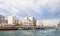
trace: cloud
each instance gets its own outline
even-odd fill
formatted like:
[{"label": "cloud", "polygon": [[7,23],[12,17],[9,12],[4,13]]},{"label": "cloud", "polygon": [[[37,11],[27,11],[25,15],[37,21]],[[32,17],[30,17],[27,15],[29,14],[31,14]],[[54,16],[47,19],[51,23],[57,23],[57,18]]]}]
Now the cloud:
[{"label": "cloud", "polygon": [[[0,9],[3,9],[7,11],[13,15],[17,15],[20,14],[25,15],[21,13],[24,13],[28,16],[32,15],[31,16],[38,14],[36,15],[41,15],[46,12],[53,13],[51,14],[56,14],[57,12],[56,12],[58,8],[58,11],[60,14],[59,8],[60,10],[60,0],[0,0]],[[22,16],[21,15],[21,17],[22,17]]]}]

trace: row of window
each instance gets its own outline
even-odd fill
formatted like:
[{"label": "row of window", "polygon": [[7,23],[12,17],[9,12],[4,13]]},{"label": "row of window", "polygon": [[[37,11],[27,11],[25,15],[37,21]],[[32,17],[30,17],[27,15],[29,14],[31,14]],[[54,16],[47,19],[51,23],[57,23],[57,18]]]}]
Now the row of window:
[{"label": "row of window", "polygon": [[24,24],[33,24],[33,22],[31,21],[27,22],[24,22]]}]

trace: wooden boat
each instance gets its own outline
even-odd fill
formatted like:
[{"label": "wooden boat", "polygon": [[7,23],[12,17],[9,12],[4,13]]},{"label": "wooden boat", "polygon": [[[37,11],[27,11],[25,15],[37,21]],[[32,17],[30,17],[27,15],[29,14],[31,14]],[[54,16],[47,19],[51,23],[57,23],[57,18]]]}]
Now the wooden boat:
[{"label": "wooden boat", "polygon": [[18,28],[14,27],[0,27],[0,30],[18,30]]}]

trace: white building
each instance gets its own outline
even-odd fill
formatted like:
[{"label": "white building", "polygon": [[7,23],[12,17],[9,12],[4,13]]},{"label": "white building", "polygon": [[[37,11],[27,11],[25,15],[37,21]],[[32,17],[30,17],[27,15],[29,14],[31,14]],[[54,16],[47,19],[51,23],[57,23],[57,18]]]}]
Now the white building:
[{"label": "white building", "polygon": [[36,26],[44,27],[43,26],[43,21],[36,21]]},{"label": "white building", "polygon": [[23,20],[23,25],[29,25],[28,21],[29,22],[30,21],[26,20]]},{"label": "white building", "polygon": [[16,17],[14,16],[9,16],[8,19],[8,24],[15,24]]},{"label": "white building", "polygon": [[22,25],[22,20],[17,20],[19,19],[15,20],[15,24],[18,25]]},{"label": "white building", "polygon": [[29,16],[29,17],[24,18],[23,23],[23,25],[29,25],[36,26],[36,19],[33,17]]}]

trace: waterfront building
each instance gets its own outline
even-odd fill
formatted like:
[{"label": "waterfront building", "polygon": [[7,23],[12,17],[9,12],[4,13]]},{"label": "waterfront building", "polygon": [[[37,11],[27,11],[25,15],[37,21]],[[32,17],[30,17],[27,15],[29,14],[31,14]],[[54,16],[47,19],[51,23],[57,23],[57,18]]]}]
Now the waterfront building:
[{"label": "waterfront building", "polygon": [[4,23],[5,17],[2,15],[0,15],[0,24]]},{"label": "waterfront building", "polygon": [[15,25],[19,25],[18,26],[22,25],[22,20],[15,20]]},{"label": "waterfront building", "polygon": [[58,27],[60,27],[60,22],[58,22]]},{"label": "waterfront building", "polygon": [[19,24],[22,25],[23,25],[22,20],[19,20]]},{"label": "waterfront building", "polygon": [[36,26],[36,19],[34,17],[30,16],[29,17],[25,17],[23,21],[23,25],[35,26]]},{"label": "waterfront building", "polygon": [[8,24],[8,20],[4,20],[4,24]]},{"label": "waterfront building", "polygon": [[16,17],[14,16],[8,16],[8,24],[15,24]]},{"label": "waterfront building", "polygon": [[39,27],[37,26],[42,27],[43,27],[43,21],[36,21],[36,26]]},{"label": "waterfront building", "polygon": [[43,21],[43,26],[46,27],[50,27],[54,28],[58,27],[58,25],[57,21],[53,20],[45,20],[47,21]]},{"label": "waterfront building", "polygon": [[29,21],[27,20],[23,20],[23,25],[28,26],[29,26],[29,22],[28,24]]}]

